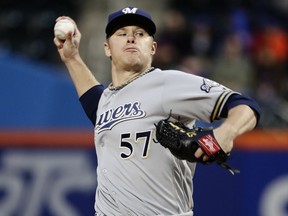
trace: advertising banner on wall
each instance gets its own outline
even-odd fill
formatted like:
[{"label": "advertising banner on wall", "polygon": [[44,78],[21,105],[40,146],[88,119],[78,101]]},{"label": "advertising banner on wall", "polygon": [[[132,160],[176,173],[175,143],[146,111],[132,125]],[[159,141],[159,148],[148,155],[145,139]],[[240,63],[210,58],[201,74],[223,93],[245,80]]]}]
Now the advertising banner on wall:
[{"label": "advertising banner on wall", "polygon": [[[94,215],[94,198],[97,181],[96,171],[97,165],[97,160],[93,143],[93,135],[89,132],[56,132],[10,133],[6,131],[0,134],[0,216],[85,216]],[[196,216],[288,216],[288,152],[286,147],[279,148],[279,143],[273,142],[270,146],[263,141],[253,143],[255,137],[249,141],[251,145],[238,143],[228,164],[240,170],[240,174],[232,175],[225,169],[215,164],[207,165],[198,165],[194,178],[194,211]]]},{"label": "advertising banner on wall", "polygon": [[95,153],[93,150],[77,149],[49,149],[43,148],[11,149],[0,150],[0,216],[44,216],[81,216],[94,214],[94,197],[96,184]]}]

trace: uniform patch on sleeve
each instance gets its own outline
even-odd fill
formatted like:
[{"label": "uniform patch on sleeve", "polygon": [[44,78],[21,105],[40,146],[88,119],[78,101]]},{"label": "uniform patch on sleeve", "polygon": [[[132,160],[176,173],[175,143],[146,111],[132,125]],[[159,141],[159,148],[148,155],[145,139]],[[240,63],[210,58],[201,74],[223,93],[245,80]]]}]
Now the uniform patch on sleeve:
[{"label": "uniform patch on sleeve", "polygon": [[203,81],[203,83],[200,88],[201,90],[207,92],[205,93],[209,93],[211,89],[211,88],[215,87],[219,87],[220,85],[220,84],[216,82],[206,78],[204,78]]}]

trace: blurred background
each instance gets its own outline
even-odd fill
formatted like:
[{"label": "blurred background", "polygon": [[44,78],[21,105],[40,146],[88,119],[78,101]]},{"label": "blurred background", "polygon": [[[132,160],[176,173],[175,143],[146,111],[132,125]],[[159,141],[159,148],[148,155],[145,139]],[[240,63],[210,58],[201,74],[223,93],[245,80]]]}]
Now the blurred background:
[{"label": "blurred background", "polygon": [[60,60],[53,39],[53,29],[57,16],[65,15],[75,19],[82,34],[80,50],[82,57],[98,79],[106,86],[110,83],[110,60],[105,57],[103,49],[105,38],[104,31],[108,14],[125,6],[135,6],[150,12],[158,27],[155,39],[158,43],[157,53],[154,59],[154,66],[164,69],[177,69],[212,79],[226,86],[255,98],[261,106],[262,115],[257,129],[236,139],[231,163],[242,171],[240,175],[232,176],[223,169],[212,165],[208,167],[199,166],[195,176],[195,216],[215,215],[228,216],[288,216],[288,210],[288,28],[288,0],[159,0],[155,1],[125,0],[26,0],[1,0],[0,5],[0,201],[0,216],[79,216],[93,215],[94,194],[96,185],[96,158],[93,140],[93,126],[86,117],[78,100],[76,92],[64,66]]}]

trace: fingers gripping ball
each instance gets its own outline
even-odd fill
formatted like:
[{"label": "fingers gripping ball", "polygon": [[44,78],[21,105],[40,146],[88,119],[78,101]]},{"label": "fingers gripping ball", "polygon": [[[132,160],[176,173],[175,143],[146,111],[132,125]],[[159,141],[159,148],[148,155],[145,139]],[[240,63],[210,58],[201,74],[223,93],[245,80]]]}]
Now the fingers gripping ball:
[{"label": "fingers gripping ball", "polygon": [[[181,160],[186,160],[190,162],[199,162],[205,164],[213,163],[214,162],[227,169],[233,174],[240,172],[235,169],[230,167],[226,162],[230,154],[223,151],[221,147],[218,143],[214,136],[213,130],[210,128],[205,128],[195,127],[191,129],[187,127],[181,121],[175,122],[170,121],[167,119],[159,121],[156,125],[156,138],[159,143],[164,147],[169,149],[174,156]],[[201,148],[209,158],[209,160],[204,162],[202,158],[196,158],[194,155],[198,148]]]},{"label": "fingers gripping ball", "polygon": [[75,32],[75,26],[71,20],[67,19],[62,19],[57,22],[56,23],[54,27],[54,33],[55,37],[56,37],[61,40],[66,40],[67,35],[70,31],[72,34],[72,36]]}]

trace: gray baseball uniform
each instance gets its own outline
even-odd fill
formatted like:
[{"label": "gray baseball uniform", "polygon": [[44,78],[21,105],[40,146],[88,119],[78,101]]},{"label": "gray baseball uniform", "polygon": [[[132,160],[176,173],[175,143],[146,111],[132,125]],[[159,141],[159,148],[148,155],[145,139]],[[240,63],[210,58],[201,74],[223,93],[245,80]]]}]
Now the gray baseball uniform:
[{"label": "gray baseball uniform", "polygon": [[95,140],[98,163],[97,171],[98,181],[95,208],[98,215],[126,215],[143,215],[147,216],[158,215],[193,215],[193,204],[192,195],[193,189],[192,180],[195,169],[195,163],[190,163],[175,158],[170,152],[155,141],[155,125],[159,120],[167,118],[171,112],[173,118],[184,120],[191,125],[197,119],[207,122],[218,118],[224,104],[229,96],[236,93],[210,80],[182,72],[173,70],[163,71],[159,69],[155,69],[118,90],[105,89],[99,102],[95,131]]}]

